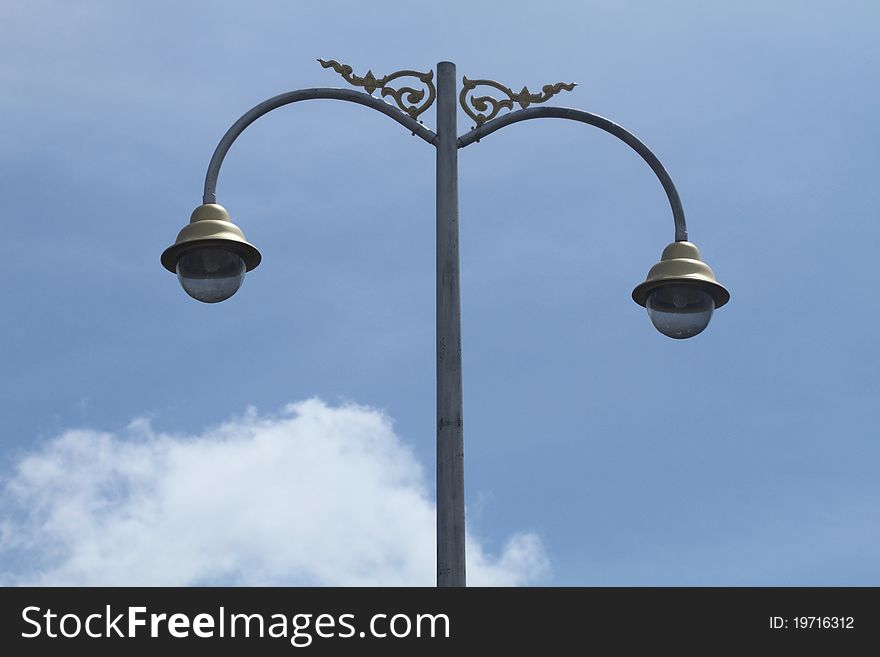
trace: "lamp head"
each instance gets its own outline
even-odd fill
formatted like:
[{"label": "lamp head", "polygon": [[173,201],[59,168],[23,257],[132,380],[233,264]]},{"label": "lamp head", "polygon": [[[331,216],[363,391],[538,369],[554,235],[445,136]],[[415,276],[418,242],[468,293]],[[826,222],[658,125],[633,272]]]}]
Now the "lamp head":
[{"label": "lamp head", "polygon": [[260,252],[246,240],[242,231],[232,222],[226,209],[217,204],[204,204],[195,209],[188,225],[181,230],[174,244],[162,252],[161,261],[164,267],[177,275],[184,290],[195,299],[208,303],[215,303],[231,297],[241,286],[245,273],[257,267],[261,260]]},{"label": "lamp head", "polygon": [[703,331],[708,324],[715,309],[729,302],[730,294],[716,279],[710,267],[701,260],[698,248],[690,242],[683,241],[670,244],[664,250],[660,261],[651,268],[645,281],[636,287],[631,294],[635,302],[647,309],[652,322],[659,331],[669,337],[680,339],[692,337]]}]

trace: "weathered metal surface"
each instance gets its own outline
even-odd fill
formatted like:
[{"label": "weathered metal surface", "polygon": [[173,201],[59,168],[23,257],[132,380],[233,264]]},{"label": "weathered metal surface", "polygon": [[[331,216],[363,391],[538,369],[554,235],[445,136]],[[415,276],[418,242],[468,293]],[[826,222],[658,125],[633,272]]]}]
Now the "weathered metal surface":
[{"label": "weathered metal surface", "polygon": [[436,255],[437,396],[437,586],[466,586],[465,558],[464,451],[463,434],[461,338],[459,262],[459,235],[457,114],[455,65],[449,62],[439,62],[438,69],[436,203]]}]

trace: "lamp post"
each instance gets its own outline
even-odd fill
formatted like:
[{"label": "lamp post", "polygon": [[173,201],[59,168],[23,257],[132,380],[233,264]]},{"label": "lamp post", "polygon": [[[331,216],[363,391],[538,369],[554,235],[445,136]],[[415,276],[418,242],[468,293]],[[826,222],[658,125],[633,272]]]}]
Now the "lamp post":
[{"label": "lamp post", "polygon": [[[181,230],[174,244],[164,251],[160,260],[165,268],[177,275],[186,293],[200,301],[210,303],[226,300],[238,290],[246,272],[260,265],[261,255],[231,220],[226,210],[216,203],[216,186],[220,167],[232,143],[254,120],[279,107],[304,100],[329,99],[358,103],[385,114],[436,148],[436,334],[437,416],[437,586],[465,586],[465,532],[462,389],[458,228],[458,151],[510,124],[537,118],[558,118],[582,122],[609,132],[634,149],[657,175],[669,199],[675,225],[675,241],[666,247],[659,262],[650,269],[647,279],[633,290],[632,298],[647,309],[652,323],[662,334],[679,339],[695,336],[707,326],[714,310],[728,302],[730,293],[717,282],[711,269],[702,261],[696,246],[688,241],[685,219],[678,193],[659,159],[637,138],[620,126],[598,115],[576,109],[535,106],[576,85],[563,83],[543,86],[540,93],[532,93],[525,87],[518,93],[494,81],[463,78],[461,93],[457,91],[455,65],[450,62],[438,62],[436,89],[433,72],[404,70],[377,79],[370,70],[364,77],[355,76],[351,67],[332,60],[318,60],[324,68],[332,68],[352,85],[364,88],[365,92],[336,88],[309,88],[281,94],[256,105],[230,127],[215,150],[206,175],[202,205],[193,212],[189,224]],[[458,105],[477,125],[461,137],[456,136]],[[437,99],[436,133],[417,119]],[[425,89],[392,86],[391,82],[406,77],[416,78]],[[502,97],[474,94],[475,88],[484,86],[495,89]],[[394,104],[372,96],[377,90]]]}]

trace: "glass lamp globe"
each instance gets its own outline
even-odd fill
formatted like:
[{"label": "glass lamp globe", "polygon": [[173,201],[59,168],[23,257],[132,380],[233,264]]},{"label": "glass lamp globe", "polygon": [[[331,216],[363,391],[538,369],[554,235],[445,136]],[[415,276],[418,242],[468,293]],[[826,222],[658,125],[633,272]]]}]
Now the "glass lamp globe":
[{"label": "glass lamp globe", "polygon": [[706,291],[696,286],[670,284],[658,287],[649,293],[645,304],[651,321],[657,330],[668,337],[676,339],[686,339],[701,333],[708,325],[715,308],[714,298]]},{"label": "glass lamp globe", "polygon": [[218,246],[202,246],[185,251],[178,259],[176,270],[181,285],[188,295],[204,303],[216,303],[228,299],[241,287],[246,271],[246,264],[240,256],[232,251]]}]

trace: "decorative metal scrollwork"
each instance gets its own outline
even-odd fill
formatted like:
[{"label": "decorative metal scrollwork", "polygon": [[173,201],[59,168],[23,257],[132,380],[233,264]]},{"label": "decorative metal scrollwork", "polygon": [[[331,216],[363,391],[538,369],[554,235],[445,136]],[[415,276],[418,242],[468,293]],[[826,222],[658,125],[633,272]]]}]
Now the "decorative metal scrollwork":
[{"label": "decorative metal scrollwork", "polygon": [[[318,59],[323,68],[332,68],[348,82],[353,85],[363,87],[370,94],[380,88],[382,97],[391,96],[399,108],[415,119],[433,104],[436,97],[436,91],[433,81],[433,70],[424,73],[411,70],[404,70],[395,72],[380,78],[376,78],[370,69],[364,77],[354,76],[352,67],[333,60],[326,61]],[[401,87],[397,89],[387,86],[390,82],[402,77],[414,77],[421,81],[427,89],[427,99],[425,99],[426,91],[410,87]]]},{"label": "decorative metal scrollwork", "polygon": [[[460,104],[464,111],[479,125],[496,117],[502,109],[512,110],[514,102],[518,103],[523,110],[532,104],[543,103],[563,90],[571,91],[577,84],[559,82],[552,85],[543,85],[541,93],[531,93],[525,85],[520,92],[516,93],[509,88],[491,80],[470,80],[464,76],[462,89],[460,95]],[[469,99],[467,96],[468,92],[472,92],[477,86],[490,86],[506,94],[509,98],[499,99],[489,96],[477,96],[472,93]],[[467,105],[469,100],[472,108]]]}]

